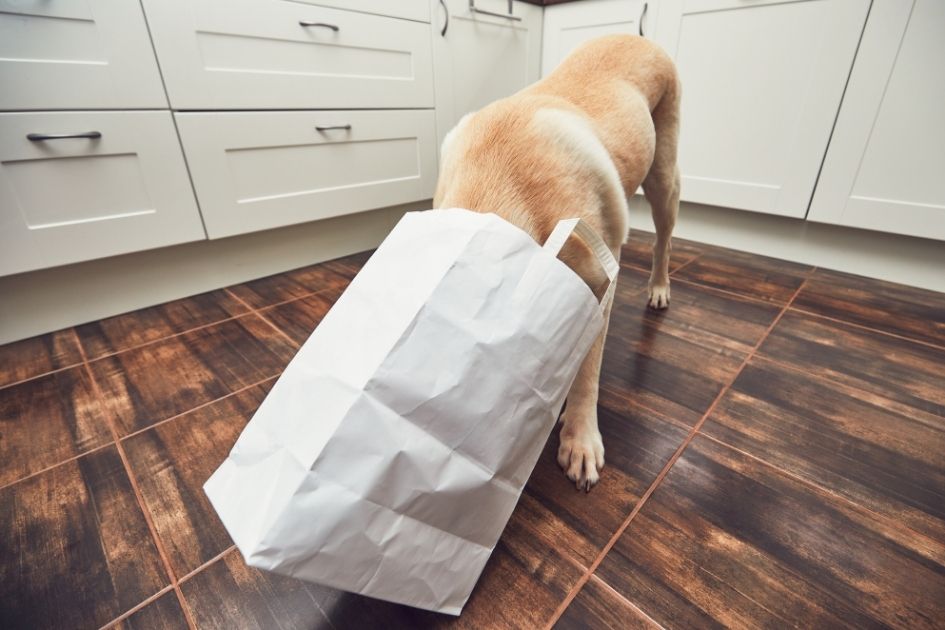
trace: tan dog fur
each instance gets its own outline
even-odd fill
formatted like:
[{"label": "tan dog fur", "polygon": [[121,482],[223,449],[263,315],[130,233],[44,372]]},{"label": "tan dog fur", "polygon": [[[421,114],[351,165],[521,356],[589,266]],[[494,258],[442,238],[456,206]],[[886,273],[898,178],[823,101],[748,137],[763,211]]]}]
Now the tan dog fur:
[{"label": "tan dog fur", "polygon": [[[679,177],[676,165],[680,90],[674,64],[659,47],[640,37],[617,34],[592,40],[571,53],[546,79],[465,117],[446,137],[441,150],[441,169],[434,201],[434,208],[459,208],[496,213],[543,243],[559,220],[579,216],[597,230],[618,259],[629,228],[627,200],[641,184],[651,205],[657,235],[649,284],[648,305],[665,309],[670,299],[668,271],[671,234],[678,210]],[[606,325],[582,364],[566,402],[557,461],[577,487],[589,490],[598,480],[605,452],[597,425],[598,385]],[[562,253],[562,258],[597,291],[607,281],[585,245],[572,238]]]}]

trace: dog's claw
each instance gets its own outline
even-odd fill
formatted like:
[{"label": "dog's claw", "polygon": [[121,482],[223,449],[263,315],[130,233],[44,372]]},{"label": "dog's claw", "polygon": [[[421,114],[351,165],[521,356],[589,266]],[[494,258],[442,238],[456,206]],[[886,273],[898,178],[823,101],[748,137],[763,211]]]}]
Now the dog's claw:
[{"label": "dog's claw", "polygon": [[667,308],[670,300],[670,288],[668,283],[664,284],[652,285],[648,287],[648,306],[655,309],[660,310]]},{"label": "dog's claw", "polygon": [[599,432],[588,430],[576,435],[561,435],[561,442],[558,453],[558,463],[565,472],[566,477],[575,484],[575,490],[589,492],[599,480],[599,473],[604,464],[604,450]]}]

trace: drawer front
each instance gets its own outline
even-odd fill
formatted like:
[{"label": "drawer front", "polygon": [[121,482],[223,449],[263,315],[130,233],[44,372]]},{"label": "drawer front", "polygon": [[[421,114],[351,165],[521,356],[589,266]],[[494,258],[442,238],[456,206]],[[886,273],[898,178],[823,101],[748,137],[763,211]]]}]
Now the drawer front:
[{"label": "drawer front", "polygon": [[361,12],[425,22],[430,22],[430,0],[398,0],[393,2],[389,0],[293,0],[295,1],[315,5],[338,8]]},{"label": "drawer front", "polygon": [[125,0],[0,0],[0,110],[107,108],[155,108],[168,107],[141,7],[138,3]]},{"label": "drawer front", "polygon": [[[433,110],[390,111],[255,112],[243,113],[176,113],[178,127],[210,239],[315,220],[431,198],[436,180],[435,127]],[[315,127],[342,127],[350,125],[350,129],[338,128],[319,131]]]},{"label": "drawer front", "polygon": [[[110,112],[106,113],[66,112],[60,113],[0,113],[0,276],[205,238],[170,112]],[[68,134],[96,131],[101,138],[65,138],[36,141],[27,140],[27,133]]]},{"label": "drawer front", "polygon": [[428,24],[280,0],[145,0],[145,6],[172,107],[179,109],[235,109],[400,108],[433,106],[431,40]]}]

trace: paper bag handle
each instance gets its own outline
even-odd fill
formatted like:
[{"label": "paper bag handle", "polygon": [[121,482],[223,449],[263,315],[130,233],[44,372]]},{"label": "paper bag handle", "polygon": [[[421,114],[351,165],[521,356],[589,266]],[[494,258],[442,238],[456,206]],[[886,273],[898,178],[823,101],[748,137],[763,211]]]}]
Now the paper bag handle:
[{"label": "paper bag handle", "polygon": [[608,278],[608,287],[600,303],[602,311],[606,309],[612,301],[616,285],[616,280],[619,270],[619,265],[608,247],[597,233],[584,221],[578,218],[560,220],[544,244],[543,249],[557,258],[571,234],[577,234],[589,247]]}]

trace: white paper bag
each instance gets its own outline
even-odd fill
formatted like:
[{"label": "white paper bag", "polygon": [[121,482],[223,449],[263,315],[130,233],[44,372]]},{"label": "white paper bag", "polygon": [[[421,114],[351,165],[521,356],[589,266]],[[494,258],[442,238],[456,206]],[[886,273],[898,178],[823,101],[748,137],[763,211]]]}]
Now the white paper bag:
[{"label": "white paper bag", "polygon": [[[618,265],[600,238],[577,219],[562,221],[542,248],[525,232],[494,215],[457,209],[407,213],[385,240],[295,356],[243,432],[226,460],[206,483],[204,490],[249,565],[377,598],[459,615],[507,522],[555,422],[579,366],[602,327],[604,305],[611,299]],[[555,257],[571,233],[577,232],[598,257],[611,282],[602,305],[581,278]]]}]

